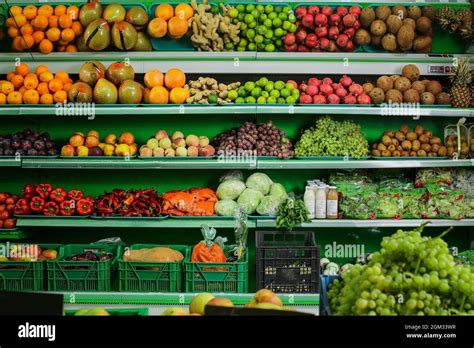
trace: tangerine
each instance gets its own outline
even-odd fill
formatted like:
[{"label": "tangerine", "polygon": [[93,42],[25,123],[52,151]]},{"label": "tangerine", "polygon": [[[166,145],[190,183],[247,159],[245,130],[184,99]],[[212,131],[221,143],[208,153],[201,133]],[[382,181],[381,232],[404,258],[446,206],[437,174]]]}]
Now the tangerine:
[{"label": "tangerine", "polygon": [[12,92],[7,95],[7,103],[10,104],[22,104],[22,102],[23,98],[21,93],[16,91]]},{"label": "tangerine", "polygon": [[186,77],[183,71],[179,69],[175,68],[172,68],[166,73],[164,78],[165,84],[168,89],[172,89],[178,87],[182,87],[185,85],[186,81]]},{"label": "tangerine", "polygon": [[40,100],[40,104],[53,104],[54,100],[53,95],[49,93],[41,95]]},{"label": "tangerine", "polygon": [[13,39],[12,44],[12,49],[15,51],[19,52],[23,52],[24,50],[23,44],[23,40],[21,36],[17,36]]},{"label": "tangerine", "polygon": [[39,80],[42,82],[47,82],[47,83],[53,79],[54,77],[54,76],[51,72],[47,71],[43,72],[39,75]]},{"label": "tangerine", "polygon": [[19,30],[17,28],[13,27],[9,27],[7,31],[8,35],[12,38],[14,38],[18,36],[19,34]]},{"label": "tangerine", "polygon": [[9,12],[10,16],[12,17],[16,15],[22,14],[23,10],[22,11],[22,7],[18,6],[15,5],[15,6],[10,7]]},{"label": "tangerine", "polygon": [[169,102],[169,93],[167,89],[161,86],[156,86],[151,89],[148,97],[151,104],[168,104]]},{"label": "tangerine", "polygon": [[7,81],[2,81],[0,84],[0,92],[6,95],[10,94],[10,93],[14,92],[15,88],[13,84],[11,82]]},{"label": "tangerine", "polygon": [[69,90],[70,90],[72,86],[72,82],[66,82],[68,83],[64,83],[63,88],[64,91],[69,92]]},{"label": "tangerine", "polygon": [[75,36],[75,35],[74,31],[70,28],[65,28],[61,33],[61,40],[62,40],[67,43],[68,43],[74,40]]},{"label": "tangerine", "polygon": [[20,75],[24,77],[25,76],[29,73],[29,67],[28,65],[24,63],[19,63],[15,68],[15,72]]},{"label": "tangerine", "polygon": [[45,65],[38,65],[35,70],[35,74],[39,76],[41,73],[49,71],[49,68]]},{"label": "tangerine", "polygon": [[76,46],[72,44],[68,44],[70,45],[67,45],[66,50],[66,52],[78,52],[78,50]]},{"label": "tangerine", "polygon": [[44,16],[48,18],[52,15],[54,14],[54,10],[52,6],[46,4],[41,6],[40,6],[38,10],[38,15],[40,15]]},{"label": "tangerine", "polygon": [[34,30],[33,31],[33,26],[31,24],[27,23],[20,28],[20,32],[24,35],[29,35],[33,34]]},{"label": "tangerine", "polygon": [[72,25],[73,21],[69,15],[65,14],[64,14],[59,17],[59,26],[64,29],[65,28],[70,28]]},{"label": "tangerine", "polygon": [[145,84],[147,87],[152,88],[158,86],[163,86],[164,76],[164,74],[160,71],[156,69],[152,69],[154,70],[150,70],[145,74],[144,79]]},{"label": "tangerine", "polygon": [[35,29],[41,30],[45,30],[48,26],[49,24],[48,17],[47,17],[43,15],[39,15],[31,21],[31,23]]},{"label": "tangerine", "polygon": [[17,28],[19,28],[27,23],[27,18],[22,14],[18,14],[20,15],[15,15],[13,18],[14,22],[14,26]]},{"label": "tangerine", "polygon": [[188,4],[187,4],[181,3],[183,4],[178,4],[175,8],[175,15],[182,19],[188,20],[190,18],[194,15],[194,11],[192,7]]},{"label": "tangerine", "polygon": [[15,74],[11,80],[10,82],[13,84],[16,89],[18,89],[22,87],[24,82],[24,80],[23,76],[19,75],[20,74]]},{"label": "tangerine", "polygon": [[174,11],[173,7],[169,4],[159,4],[155,9],[155,18],[161,18],[165,20],[166,21],[170,19],[170,18],[174,16]]},{"label": "tangerine", "polygon": [[32,5],[28,5],[23,8],[23,15],[29,20],[30,20],[34,19],[37,15],[37,10],[36,6]]},{"label": "tangerine", "polygon": [[54,102],[59,103],[66,103],[67,101],[67,92],[63,90],[61,90],[54,93],[53,98]]},{"label": "tangerine", "polygon": [[23,95],[23,102],[26,104],[38,104],[40,99],[40,97],[39,93],[35,90],[27,90]]},{"label": "tangerine", "polygon": [[168,25],[166,21],[162,18],[155,18],[149,22],[148,26],[147,31],[150,36],[154,38],[161,38],[165,36],[167,34],[168,30]]},{"label": "tangerine", "polygon": [[39,82],[37,76],[34,74],[28,74],[24,79],[24,85],[25,89],[29,90],[34,89],[38,86]]},{"label": "tangerine", "polygon": [[40,43],[39,45],[39,49],[41,53],[46,54],[48,54],[52,52],[53,50],[53,45],[51,41],[47,39],[43,39]]},{"label": "tangerine", "polygon": [[35,43],[35,44],[39,45],[39,44],[45,37],[45,35],[43,31],[35,31],[32,35],[34,39]]},{"label": "tangerine", "polygon": [[59,17],[55,15],[53,15],[49,17],[48,22],[50,28],[58,28],[59,26]]},{"label": "tangerine", "polygon": [[50,93],[47,82],[43,82],[39,83],[36,89],[38,92],[40,96],[45,94]]},{"label": "tangerine", "polygon": [[188,29],[188,25],[187,20],[184,19],[177,16],[171,18],[168,22],[168,29],[169,33],[172,38],[178,39],[185,35],[187,33]]},{"label": "tangerine", "polygon": [[55,78],[58,79],[63,82],[63,84],[68,82],[69,80],[69,76],[67,72],[62,70],[56,71]]},{"label": "tangerine", "polygon": [[189,97],[190,96],[189,91],[181,87],[176,87],[171,90],[170,95],[170,102],[174,104],[184,104]]},{"label": "tangerine", "polygon": [[28,34],[26,35],[22,35],[22,44],[24,49],[30,49],[34,46],[35,42],[33,36]]},{"label": "tangerine", "polygon": [[[16,72],[14,71],[12,71],[8,73],[6,79],[7,77],[7,81],[11,81],[16,74]],[[0,79],[0,85],[2,81]]]},{"label": "tangerine", "polygon": [[79,18],[79,13],[80,11],[78,7],[73,5],[68,7],[66,12],[72,20],[78,20]]},{"label": "tangerine", "polygon": [[56,92],[63,89],[63,84],[62,80],[58,79],[59,78],[55,78],[50,81],[49,82],[48,86],[51,92]]},{"label": "tangerine", "polygon": [[66,6],[62,5],[57,5],[54,9],[54,14],[59,17],[60,16],[66,14],[67,9]]},{"label": "tangerine", "polygon": [[72,27],[71,27],[74,32],[76,36],[80,36],[83,32],[83,28],[80,22],[78,21],[76,21],[72,23]]},{"label": "tangerine", "polygon": [[7,96],[5,94],[1,93],[0,94],[0,105],[6,104],[7,102]]}]

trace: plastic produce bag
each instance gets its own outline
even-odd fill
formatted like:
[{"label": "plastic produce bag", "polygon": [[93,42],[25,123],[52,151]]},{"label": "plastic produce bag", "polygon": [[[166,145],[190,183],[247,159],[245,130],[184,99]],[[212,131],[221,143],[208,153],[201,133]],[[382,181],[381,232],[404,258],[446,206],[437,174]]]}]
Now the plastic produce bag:
[{"label": "plastic produce bag", "polygon": [[423,187],[429,185],[439,185],[450,186],[453,181],[453,170],[449,168],[425,168],[427,169],[422,169],[418,171],[416,175],[415,186],[418,187]]},{"label": "plastic produce bag", "polygon": [[228,199],[224,199],[217,202],[216,203],[214,207],[216,212],[219,216],[233,216],[236,214],[237,210],[239,207],[238,203],[232,200]]},{"label": "plastic produce bag", "polygon": [[376,215],[377,218],[388,219],[400,219],[403,211],[403,203],[400,191],[395,190],[391,189],[383,189],[378,192],[378,199]]},{"label": "plastic produce bag", "polygon": [[219,181],[222,183],[223,182],[227,180],[231,180],[231,179],[235,180],[244,181],[244,176],[242,172],[237,170],[233,170],[228,172],[221,177]]},{"label": "plastic produce bag", "polygon": [[216,194],[219,199],[225,199],[236,200],[240,195],[246,188],[246,186],[244,182],[239,180],[233,179],[228,179],[221,183],[218,187],[216,191]]},{"label": "plastic produce bag", "polygon": [[259,191],[264,195],[267,195],[270,191],[271,185],[272,187],[273,182],[266,174],[262,173],[255,173],[248,177],[248,178],[246,182],[246,186],[251,189]]}]

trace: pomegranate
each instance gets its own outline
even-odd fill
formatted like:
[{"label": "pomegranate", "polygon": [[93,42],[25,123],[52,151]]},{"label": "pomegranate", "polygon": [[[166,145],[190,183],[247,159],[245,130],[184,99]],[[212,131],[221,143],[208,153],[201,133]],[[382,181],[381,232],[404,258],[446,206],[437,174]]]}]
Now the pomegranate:
[{"label": "pomegranate", "polygon": [[298,46],[298,52],[309,52],[308,46],[307,48],[305,45],[301,44],[299,45]]},{"label": "pomegranate", "polygon": [[332,27],[330,27],[328,31],[328,36],[331,40],[332,39],[336,40],[339,34],[339,30],[338,27],[334,26]]},{"label": "pomegranate", "polygon": [[300,20],[303,16],[307,14],[308,12],[305,6],[299,6],[295,9],[294,13],[297,19]]},{"label": "pomegranate", "polygon": [[336,12],[339,16],[343,17],[344,16],[348,13],[348,11],[347,7],[343,6],[338,6],[336,10]]},{"label": "pomegranate", "polygon": [[358,96],[362,94],[363,92],[363,88],[360,84],[354,83],[349,88],[350,93],[354,95],[354,96]]},{"label": "pomegranate", "polygon": [[341,22],[341,16],[340,16],[337,14],[331,14],[329,18],[329,22],[331,26],[338,26]]},{"label": "pomegranate", "polygon": [[349,41],[345,48],[346,51],[349,52],[350,52],[354,51],[355,47],[354,43],[351,41]]},{"label": "pomegranate", "polygon": [[348,93],[346,89],[344,88],[337,88],[339,89],[335,89],[335,93],[338,97],[343,98],[348,95]]},{"label": "pomegranate", "polygon": [[355,104],[357,103],[357,99],[352,95],[350,94],[346,96],[345,96],[343,100],[344,104]]},{"label": "pomegranate", "polygon": [[349,39],[352,39],[354,37],[355,33],[355,29],[353,28],[347,28],[344,30],[344,34],[348,36]]},{"label": "pomegranate", "polygon": [[340,34],[337,38],[337,45],[343,48],[345,48],[347,45],[349,41],[349,37],[345,34]]},{"label": "pomegranate", "polygon": [[341,85],[347,88],[350,87],[353,82],[351,78],[346,75],[343,75],[339,81]]},{"label": "pomegranate", "polygon": [[308,85],[313,85],[319,87],[321,85],[321,81],[317,78],[313,77],[311,78],[307,81]]},{"label": "pomegranate", "polygon": [[316,35],[320,38],[326,37],[328,34],[328,28],[324,26],[325,27],[319,27],[315,29],[315,31]]},{"label": "pomegranate", "polygon": [[304,42],[305,39],[307,35],[306,31],[302,30],[301,30],[297,32],[295,36],[296,38],[296,42],[300,43]]},{"label": "pomegranate", "polygon": [[351,14],[347,14],[347,15],[343,17],[343,24],[347,27],[353,27],[356,21],[357,20],[355,16]]},{"label": "pomegranate", "polygon": [[286,45],[284,46],[285,50],[285,51],[290,52],[296,52],[298,47],[299,46],[295,43],[291,45]]},{"label": "pomegranate", "polygon": [[353,15],[358,17],[361,13],[361,8],[358,6],[352,6],[350,7],[348,12]]},{"label": "pomegranate", "polygon": [[299,102],[302,104],[311,104],[313,102],[313,98],[309,95],[305,93],[302,93],[299,98]]},{"label": "pomegranate", "polygon": [[339,51],[337,45],[336,47],[336,43],[332,40],[330,40],[328,49],[327,51],[331,52],[335,52]]},{"label": "pomegranate", "polygon": [[320,9],[319,6],[314,5],[310,5],[309,7],[308,5],[307,12],[313,15],[315,15],[319,13],[320,13]]},{"label": "pomegranate", "polygon": [[313,104],[326,104],[326,98],[322,95],[317,95],[313,97]]},{"label": "pomegranate", "polygon": [[319,93],[319,90],[317,86],[313,85],[309,85],[306,89],[306,91],[305,91],[308,95],[313,96],[314,96]]},{"label": "pomegranate", "polygon": [[309,34],[308,34],[305,40],[305,45],[309,48],[313,48],[317,46],[318,42],[318,38],[316,35],[316,34],[311,33]]},{"label": "pomegranate", "polygon": [[304,81],[303,83],[301,83],[298,87],[298,88],[300,92],[305,92],[308,86]]},{"label": "pomegranate", "polygon": [[355,29],[359,29],[361,26],[360,20],[356,20],[353,27]]},{"label": "pomegranate", "polygon": [[319,48],[320,46],[321,50],[325,51],[329,49],[330,43],[330,42],[327,38],[323,37],[320,39],[320,43]]},{"label": "pomegranate", "polygon": [[363,93],[357,97],[357,102],[360,104],[370,104],[371,102],[371,98],[367,94]]},{"label": "pomegranate", "polygon": [[332,8],[329,6],[322,6],[321,9],[321,13],[327,16],[330,16],[333,12]]},{"label": "pomegranate", "polygon": [[332,83],[333,90],[335,90],[339,88],[343,88],[343,86],[339,83]]},{"label": "pomegranate", "polygon": [[328,22],[328,17],[325,15],[321,13],[315,15],[314,20],[315,25],[318,27],[326,26]]},{"label": "pomegranate", "polygon": [[327,77],[325,77],[322,81],[323,85],[324,84],[332,85],[333,84],[333,80],[331,78]]},{"label": "pomegranate", "polygon": [[293,33],[289,33],[285,35],[283,39],[285,45],[291,45],[295,43],[296,42],[296,38],[294,34]]},{"label": "pomegranate", "polygon": [[301,21],[302,25],[307,28],[311,28],[312,27],[314,22],[314,18],[313,15],[309,14],[305,14],[307,15],[304,15]]},{"label": "pomegranate", "polygon": [[330,94],[327,99],[329,104],[339,104],[340,102],[340,97],[335,94]]},{"label": "pomegranate", "polygon": [[324,84],[320,86],[320,90],[322,94],[327,96],[333,93],[333,88],[328,84]]}]

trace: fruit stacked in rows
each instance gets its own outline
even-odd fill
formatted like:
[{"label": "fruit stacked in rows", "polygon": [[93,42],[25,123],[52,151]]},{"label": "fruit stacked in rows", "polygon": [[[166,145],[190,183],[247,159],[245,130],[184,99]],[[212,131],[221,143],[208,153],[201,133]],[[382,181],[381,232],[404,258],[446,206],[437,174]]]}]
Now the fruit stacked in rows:
[{"label": "fruit stacked in rows", "polygon": [[103,8],[101,4],[96,1],[86,3],[82,6],[79,12],[79,18],[80,22],[85,29],[83,34],[78,40],[78,51],[102,51],[110,47],[123,51],[152,51],[151,45],[148,35],[142,31],[148,22],[148,17],[147,10],[139,6],[130,7],[127,11],[121,4],[110,4]]},{"label": "fruit stacked in rows", "polygon": [[56,148],[56,144],[51,140],[49,133],[41,133],[37,131],[32,131],[28,129],[18,132],[11,134],[0,135],[0,156],[55,156],[59,153]]},{"label": "fruit stacked in rows", "polygon": [[4,192],[0,192],[0,229],[11,229],[16,227],[16,220],[13,216],[15,205],[19,198],[19,195],[14,195],[10,193]]},{"label": "fruit stacked in rows", "polygon": [[100,136],[97,131],[91,130],[84,137],[84,134],[79,132],[74,133],[70,138],[68,144],[64,145],[61,150],[61,155],[66,157],[75,156],[85,157],[88,156],[132,156],[136,154],[138,150],[134,135],[129,132],[122,133],[119,138],[114,134],[110,134],[105,137],[104,142],[100,142]]},{"label": "fruit stacked in rows", "polygon": [[170,103],[175,104],[184,104],[190,95],[188,90],[184,88],[186,81],[186,76],[182,70],[173,67],[163,74],[160,70],[154,69],[148,71],[144,77],[144,81],[146,88],[144,92],[144,102],[150,104],[166,104]]},{"label": "fruit stacked in rows", "polygon": [[329,76],[321,80],[315,77],[313,77],[301,83],[298,88],[301,92],[299,99],[300,104],[371,104],[371,99],[364,91],[362,85],[355,83],[349,76],[345,75],[336,83]]},{"label": "fruit stacked in rows", "polygon": [[227,84],[219,83],[216,79],[209,77],[200,77],[196,80],[191,80],[183,87],[189,91],[190,96],[187,98],[186,103],[191,104],[219,104],[219,105],[231,103],[237,99],[238,95],[237,89],[241,86],[241,82],[235,82]]},{"label": "fruit stacked in rows", "polygon": [[8,28],[7,34],[13,39],[12,44],[12,50],[19,52],[36,50],[42,53],[47,54],[55,50],[61,52],[77,52],[76,40],[83,32],[83,27],[79,20],[79,8],[73,5],[68,7],[61,5],[53,6],[46,4],[39,7],[33,5],[23,6],[13,6],[9,8],[9,18],[5,21]]},{"label": "fruit stacked in rows", "polygon": [[237,91],[238,96],[235,100],[236,105],[246,103],[252,104],[256,103],[261,104],[295,104],[300,96],[300,92],[297,88],[297,82],[290,80],[285,83],[284,81],[280,80],[274,82],[265,77],[262,77],[255,82],[251,81],[247,81],[244,85],[240,86]]},{"label": "fruit stacked in rows", "polygon": [[283,37],[288,33],[295,33],[297,29],[296,18],[290,6],[274,6],[270,4],[267,5],[239,4],[235,6],[235,11],[231,10],[229,14],[234,24],[240,22],[240,40],[237,47],[237,51],[251,51],[274,52],[283,47]]},{"label": "fruit stacked in rows", "polygon": [[298,26],[296,33],[289,33],[284,36],[284,50],[290,52],[335,52],[342,51],[349,52],[354,51],[355,47],[353,40],[356,31],[360,26],[359,16],[362,9],[358,6],[345,7],[347,6],[338,6],[335,10],[330,6],[321,6],[311,5],[309,6],[298,6],[295,10],[295,14],[298,20],[297,24]]},{"label": "fruit stacked in rows", "polygon": [[188,4],[184,4],[179,4],[175,7],[169,4],[160,4],[156,6],[154,14],[155,18],[148,23],[148,34],[153,38],[164,38],[167,34],[170,38],[178,40],[188,33],[188,21],[194,14],[193,8]]},{"label": "fruit stacked in rows", "polygon": [[30,70],[29,66],[23,62],[15,66],[15,70],[8,73],[6,80],[0,80],[0,104],[45,104],[64,103],[68,101],[68,94],[73,82],[66,71],[58,71],[54,74],[44,65],[38,65],[34,72]]},{"label": "fruit stacked in rows", "polygon": [[140,151],[140,156],[145,157],[175,157],[173,156],[182,157],[212,156],[216,153],[214,147],[210,145],[208,137],[204,136],[197,136],[193,134],[190,134],[186,136],[180,131],[175,131],[170,138],[165,130],[159,130],[154,136],[149,139],[145,145],[141,146]]},{"label": "fruit stacked in rows", "polygon": [[98,216],[120,216],[131,217],[135,216],[152,217],[160,216],[162,211],[162,199],[158,192],[152,188],[140,190],[130,189],[132,190],[115,189],[110,192],[106,192],[95,199],[95,210]]},{"label": "fruit stacked in rows", "polygon": [[21,198],[15,203],[14,212],[15,215],[34,215],[57,216],[87,216],[93,214],[94,201],[93,197],[89,196],[85,197],[82,191],[74,189],[67,191],[59,187],[55,188],[50,184],[42,183],[37,185],[28,184],[23,187]]}]

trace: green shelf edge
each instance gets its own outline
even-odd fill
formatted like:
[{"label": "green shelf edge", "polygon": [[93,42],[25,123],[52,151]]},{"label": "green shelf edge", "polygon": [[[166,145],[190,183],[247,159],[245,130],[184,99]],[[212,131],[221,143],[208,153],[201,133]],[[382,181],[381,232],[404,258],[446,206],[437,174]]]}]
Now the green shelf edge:
[{"label": "green shelf edge", "polygon": [[[333,220],[326,219],[324,220],[314,220],[309,223],[300,224],[296,227],[307,228],[370,228],[393,227],[399,228],[404,227],[419,227],[422,223],[430,221],[427,227],[469,227],[474,226],[474,219],[453,220],[445,219],[399,219],[401,220],[392,219],[355,220],[349,219]],[[256,225],[257,223],[258,228],[276,228],[275,220],[257,220]]]}]

